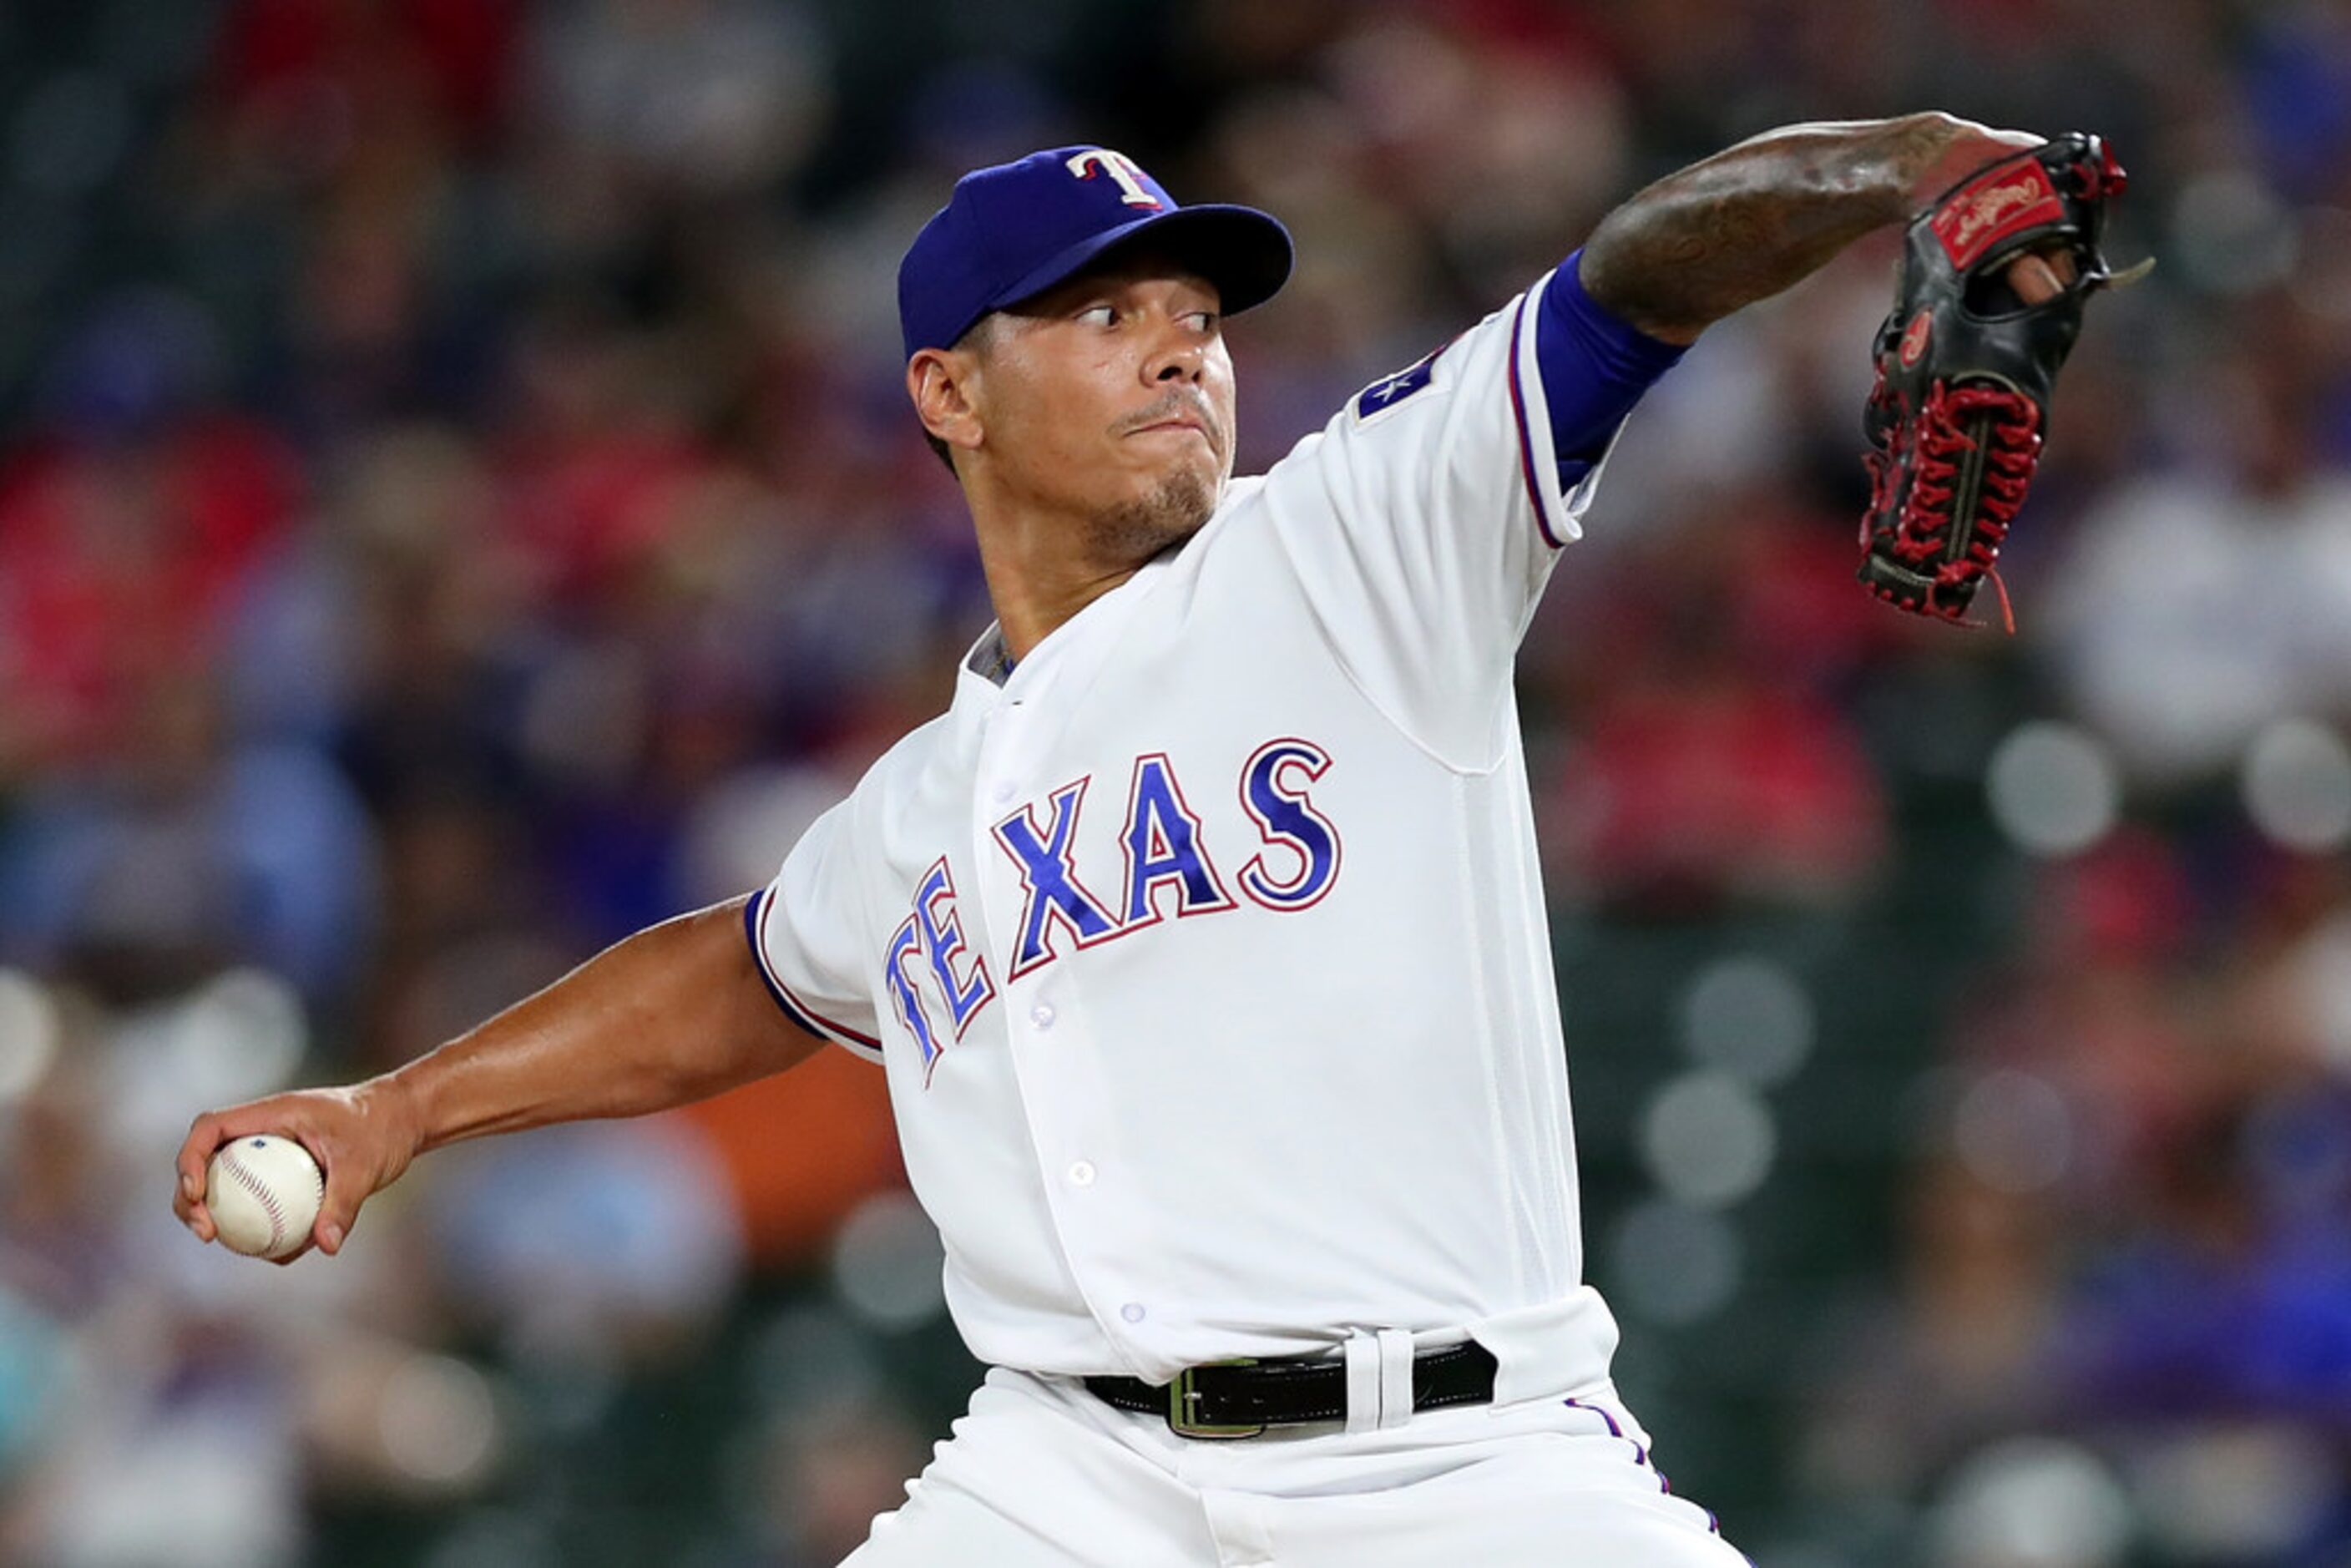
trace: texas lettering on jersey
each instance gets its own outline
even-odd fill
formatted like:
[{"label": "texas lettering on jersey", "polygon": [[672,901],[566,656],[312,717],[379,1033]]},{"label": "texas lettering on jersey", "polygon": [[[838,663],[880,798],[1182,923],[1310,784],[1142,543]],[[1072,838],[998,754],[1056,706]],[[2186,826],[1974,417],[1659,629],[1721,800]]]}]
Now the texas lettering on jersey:
[{"label": "texas lettering on jersey", "polygon": [[[1100,897],[1081,876],[1073,848],[1092,776],[1078,779],[1022,806],[994,824],[990,834],[1019,876],[1024,897],[1008,972],[1019,980],[1071,952],[1132,935],[1165,921],[1229,912],[1243,906],[1228,887],[1263,909],[1284,914],[1309,909],[1329,894],[1343,858],[1339,831],[1311,802],[1308,790],[1332,765],[1327,750],[1310,740],[1284,737],[1259,747],[1240,768],[1236,792],[1261,842],[1228,880],[1209,854],[1201,819],[1188,802],[1172,760],[1164,751],[1138,755],[1132,766],[1120,842],[1123,861],[1113,898]],[[884,954],[883,974],[897,1017],[919,1046],[926,1072],[997,994],[985,956],[969,950],[947,857],[941,856],[915,885],[910,915],[893,932]]]}]

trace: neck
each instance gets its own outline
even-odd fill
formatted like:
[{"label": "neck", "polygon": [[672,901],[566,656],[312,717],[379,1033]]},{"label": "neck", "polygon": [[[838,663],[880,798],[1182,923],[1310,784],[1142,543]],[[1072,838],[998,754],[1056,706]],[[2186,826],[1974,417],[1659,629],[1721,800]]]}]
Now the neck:
[{"label": "neck", "polygon": [[1099,598],[1131,580],[1142,563],[1109,566],[1070,558],[1065,546],[1059,558],[1013,540],[992,543],[986,530],[980,533],[980,554],[989,594],[1008,657],[1016,661],[1026,658],[1045,638]]},{"label": "neck", "polygon": [[1011,661],[1019,662],[1055,631],[1099,598],[1129,580],[1139,568],[1127,568],[1100,578],[1058,585],[1022,584],[1018,589],[1007,589],[998,571],[989,567],[987,575],[1007,654]]},{"label": "neck", "polygon": [[1097,520],[1029,505],[1016,505],[967,487],[983,569],[1006,650],[1014,662],[1023,659],[1050,634],[1097,600],[1128,581],[1148,560],[1176,541],[1100,527]]}]

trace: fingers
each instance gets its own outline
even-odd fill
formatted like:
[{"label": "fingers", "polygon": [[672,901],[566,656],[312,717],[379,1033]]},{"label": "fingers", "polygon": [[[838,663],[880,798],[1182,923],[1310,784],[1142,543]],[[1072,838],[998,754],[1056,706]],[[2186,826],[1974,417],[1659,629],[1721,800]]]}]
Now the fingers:
[{"label": "fingers", "polygon": [[2007,276],[2010,286],[2027,306],[2041,304],[2062,294],[2064,286],[2047,259],[2036,255],[2028,255],[2010,266]]},{"label": "fingers", "polygon": [[206,1113],[195,1117],[175,1161],[174,1213],[201,1241],[211,1242],[217,1232],[204,1202],[210,1159],[221,1145],[246,1133],[268,1129],[273,1124],[266,1119],[255,1121],[250,1113],[261,1111],[269,1102],[259,1102],[252,1105]]},{"label": "fingers", "polygon": [[311,1231],[311,1243],[330,1256],[339,1253],[361,1207],[377,1185],[373,1170],[364,1168],[357,1157],[331,1157],[320,1159],[327,1178],[319,1213]]},{"label": "fingers", "polygon": [[175,1160],[178,1179],[174,1194],[174,1210],[184,1222],[203,1208],[208,1161],[224,1138],[216,1113],[207,1113],[195,1118]]},{"label": "fingers", "polygon": [[217,1228],[204,1203],[208,1163],[221,1146],[247,1134],[272,1133],[300,1142],[320,1166],[326,1181],[319,1216],[303,1247],[277,1262],[287,1262],[316,1246],[331,1254],[340,1250],[361,1204],[380,1182],[382,1161],[369,1157],[365,1121],[355,1113],[348,1098],[337,1091],[310,1091],[272,1097],[196,1117],[178,1154],[172,1205],[175,1215],[200,1240],[210,1242],[217,1238]]},{"label": "fingers", "polygon": [[[174,1216],[202,1239],[208,1239],[204,1233],[210,1218],[204,1207],[201,1177],[192,1180],[183,1165],[175,1172],[172,1205]],[[183,1161],[186,1158],[183,1147]]]},{"label": "fingers", "polygon": [[209,1242],[214,1239],[216,1231],[209,1211],[203,1202],[201,1192],[192,1197],[183,1179],[175,1181],[172,1206],[175,1216],[201,1241]]},{"label": "fingers", "polygon": [[2068,251],[2058,251],[2027,254],[2010,265],[2005,275],[2010,287],[2025,305],[2036,306],[2062,295],[2079,275],[2074,258]]}]

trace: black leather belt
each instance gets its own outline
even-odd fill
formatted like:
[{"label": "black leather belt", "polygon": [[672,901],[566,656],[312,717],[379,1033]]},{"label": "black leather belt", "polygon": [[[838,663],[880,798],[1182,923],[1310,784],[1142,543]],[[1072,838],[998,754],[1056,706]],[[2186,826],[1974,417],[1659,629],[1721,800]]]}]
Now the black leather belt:
[{"label": "black leather belt", "polygon": [[[1271,1427],[1342,1420],[1347,1416],[1347,1371],[1343,1359],[1289,1358],[1249,1362],[1219,1363],[1186,1369],[1169,1385],[1160,1385],[1126,1376],[1092,1376],[1083,1379],[1089,1392],[1118,1409],[1163,1416],[1176,1434],[1196,1438],[1252,1437]],[[1491,1402],[1497,1364],[1490,1352],[1473,1341],[1416,1354],[1412,1368],[1413,1410]]]}]

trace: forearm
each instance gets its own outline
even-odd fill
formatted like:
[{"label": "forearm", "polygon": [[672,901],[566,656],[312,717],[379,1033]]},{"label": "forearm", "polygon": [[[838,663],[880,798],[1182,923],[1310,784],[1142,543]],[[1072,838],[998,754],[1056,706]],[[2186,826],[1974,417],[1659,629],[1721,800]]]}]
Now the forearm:
[{"label": "forearm", "polygon": [[413,1123],[416,1153],[474,1136],[578,1119],[635,1115],[683,1104],[784,1069],[815,1052],[822,1042],[789,1023],[766,992],[744,935],[740,900],[674,919],[625,939],[558,981],[440,1048],[374,1082]]},{"label": "forearm", "polygon": [[1640,192],[1605,217],[1583,246],[1580,277],[1591,298],[1650,335],[1672,342],[1689,342],[1708,324],[1801,281],[1865,234],[1907,218],[1974,168],[2032,143],[2032,140],[1931,111],[1886,120],[1809,123],[1766,132],[1686,168]]}]

